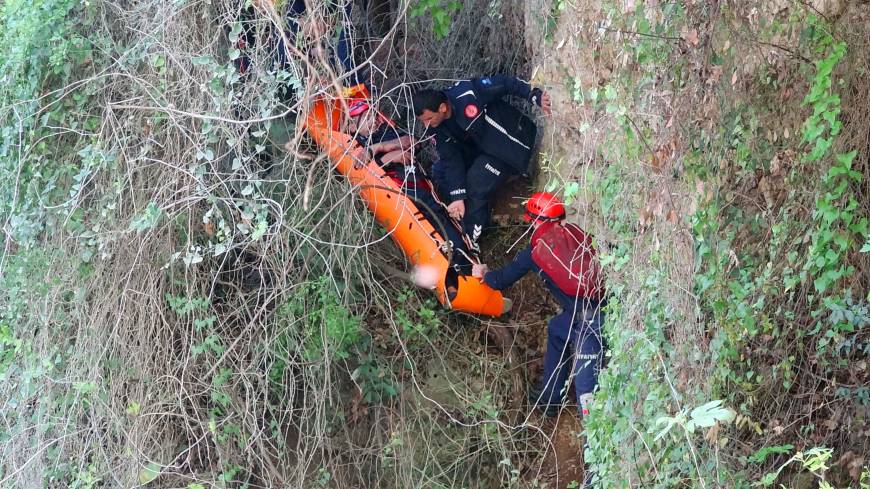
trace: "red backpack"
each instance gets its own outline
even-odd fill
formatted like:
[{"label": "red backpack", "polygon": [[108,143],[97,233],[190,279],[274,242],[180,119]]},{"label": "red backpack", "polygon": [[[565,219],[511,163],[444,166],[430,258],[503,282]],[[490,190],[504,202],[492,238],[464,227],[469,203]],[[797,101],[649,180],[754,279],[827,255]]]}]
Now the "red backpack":
[{"label": "red backpack", "polygon": [[590,236],[577,226],[572,224],[563,224],[556,222],[550,222],[540,225],[534,232],[531,241],[533,262],[554,282],[557,287],[570,296],[600,300],[604,293],[604,285],[601,278],[600,265]]}]

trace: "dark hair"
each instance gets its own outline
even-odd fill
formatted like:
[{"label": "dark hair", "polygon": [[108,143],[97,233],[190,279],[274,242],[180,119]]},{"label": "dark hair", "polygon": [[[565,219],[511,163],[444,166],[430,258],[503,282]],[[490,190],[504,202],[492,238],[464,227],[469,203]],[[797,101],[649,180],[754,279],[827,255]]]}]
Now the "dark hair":
[{"label": "dark hair", "polygon": [[428,110],[432,112],[437,112],[440,105],[447,102],[447,96],[442,92],[437,90],[427,89],[416,91],[412,96],[412,105],[415,116],[421,116],[424,110]]}]

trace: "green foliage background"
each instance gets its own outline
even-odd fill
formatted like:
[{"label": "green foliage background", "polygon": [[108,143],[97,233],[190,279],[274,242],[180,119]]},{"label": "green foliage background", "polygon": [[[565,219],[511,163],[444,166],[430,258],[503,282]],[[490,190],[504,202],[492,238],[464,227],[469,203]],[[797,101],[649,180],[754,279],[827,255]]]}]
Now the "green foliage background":
[{"label": "green foliage background", "polygon": [[[0,276],[0,487],[536,487],[578,487],[544,470],[552,445],[541,419],[519,401],[530,382],[514,351],[498,355],[480,341],[490,323],[446,312],[395,278],[400,257],[349,190],[305,139],[297,116],[315,96],[333,87],[333,66],[294,57],[287,67],[274,64],[274,18],[230,3],[9,1],[0,10],[0,178],[0,213],[4,234]],[[548,73],[540,83],[557,97],[556,113],[545,140],[540,185],[562,192],[570,207],[601,240],[611,293],[605,329],[610,354],[591,417],[585,421],[586,459],[601,487],[738,487],[811,484],[866,488],[869,338],[868,146],[866,7],[855,3],[827,16],[795,1],[775,12],[753,10],[755,2],[600,3],[557,1],[536,9],[505,2],[424,2],[408,4],[407,29],[393,38],[386,68],[419,80],[497,72]],[[539,329],[547,319],[511,316],[507,324]],[[234,64],[247,55],[251,73],[241,76]],[[243,51],[238,46],[249,32],[255,41]],[[564,46],[577,56],[553,59]],[[540,26],[540,44],[529,34]]]}]

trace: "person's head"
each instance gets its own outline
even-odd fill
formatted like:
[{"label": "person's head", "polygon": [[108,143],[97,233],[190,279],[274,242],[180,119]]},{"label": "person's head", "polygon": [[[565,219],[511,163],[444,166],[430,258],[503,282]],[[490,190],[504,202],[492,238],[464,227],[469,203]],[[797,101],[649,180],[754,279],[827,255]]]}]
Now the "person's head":
[{"label": "person's head", "polygon": [[532,195],[526,203],[526,211],[524,219],[535,227],[547,222],[558,222],[563,220],[566,214],[564,204],[553,194],[546,192],[539,192]]},{"label": "person's head", "polygon": [[428,127],[437,128],[441,123],[452,115],[451,108],[446,96],[443,92],[429,89],[424,89],[414,93],[412,97],[412,102],[414,113],[418,120]]},{"label": "person's head", "polygon": [[379,125],[379,118],[376,110],[372,110],[369,104],[361,99],[350,104],[348,111],[350,119],[349,129],[363,136],[370,136],[376,130]]}]

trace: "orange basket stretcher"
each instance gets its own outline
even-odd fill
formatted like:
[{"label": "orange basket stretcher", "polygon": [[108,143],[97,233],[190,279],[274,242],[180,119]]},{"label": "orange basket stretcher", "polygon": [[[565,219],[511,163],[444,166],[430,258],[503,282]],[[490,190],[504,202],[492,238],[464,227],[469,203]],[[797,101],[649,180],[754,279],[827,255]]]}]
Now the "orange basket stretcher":
[{"label": "orange basket stretcher", "polygon": [[[359,194],[373,214],[376,220],[389,234],[413,266],[426,265],[436,270],[439,278],[434,291],[440,303],[454,310],[496,317],[510,310],[512,302],[498,291],[488,286],[478,278],[457,274],[450,265],[444,250],[445,239],[437,229],[429,222],[411,199],[404,195],[400,186],[373,160],[356,169],[351,152],[355,142],[351,136],[338,130],[344,108],[349,101],[369,98],[365,87],[361,85],[346,89],[343,99],[322,97],[316,100],[306,120],[306,128],[317,145],[327,153],[339,172],[344,175]],[[448,294],[448,286],[455,289],[455,293]]]}]

